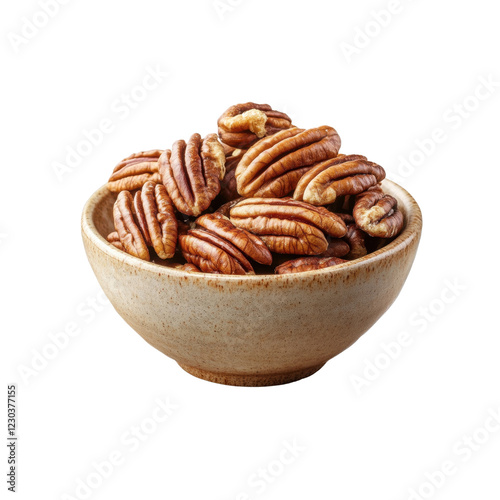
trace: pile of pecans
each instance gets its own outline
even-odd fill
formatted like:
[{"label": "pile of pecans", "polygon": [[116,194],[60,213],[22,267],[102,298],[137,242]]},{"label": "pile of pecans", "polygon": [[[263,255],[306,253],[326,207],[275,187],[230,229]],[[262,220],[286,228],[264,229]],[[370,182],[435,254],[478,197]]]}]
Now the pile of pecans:
[{"label": "pile of pecans", "polygon": [[111,192],[118,193],[113,212],[115,230],[107,237],[110,243],[133,256],[146,260],[163,261],[186,271],[227,274],[253,274],[257,272],[284,274],[324,268],[359,258],[382,246],[402,230],[404,221],[395,198],[383,192],[380,183],[385,177],[385,169],[363,156],[339,154],[341,139],[334,128],[327,126],[304,130],[295,126],[287,115],[263,104],[247,103],[229,107],[218,120],[218,134],[210,134],[203,138],[198,134],[193,134],[187,143],[183,140],[176,141],[171,149],[147,151],[131,155],[116,166],[107,185]]}]

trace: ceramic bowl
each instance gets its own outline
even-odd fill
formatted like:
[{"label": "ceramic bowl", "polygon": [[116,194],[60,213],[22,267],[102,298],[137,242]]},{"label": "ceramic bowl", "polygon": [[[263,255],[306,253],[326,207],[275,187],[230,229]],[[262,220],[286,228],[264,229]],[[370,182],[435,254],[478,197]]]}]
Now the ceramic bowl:
[{"label": "ceramic bowl", "polygon": [[116,310],[129,325],[150,344],[179,363],[182,368],[194,376],[217,383],[245,386],[265,386],[292,382],[315,373],[329,360],[349,347],[378,320],[396,299],[408,275],[416,254],[422,227],[421,211],[415,201],[401,186],[386,180],[383,184],[384,190],[396,198],[405,219],[405,227],[402,233],[386,246],[362,258],[330,268],[286,275],[229,276],[186,272],[144,261],[124,253],[107,242],[105,238],[113,229],[112,207],[116,197],[104,186],[94,193],[85,206],[82,217],[82,232],[85,249],[92,268],[102,288]]}]

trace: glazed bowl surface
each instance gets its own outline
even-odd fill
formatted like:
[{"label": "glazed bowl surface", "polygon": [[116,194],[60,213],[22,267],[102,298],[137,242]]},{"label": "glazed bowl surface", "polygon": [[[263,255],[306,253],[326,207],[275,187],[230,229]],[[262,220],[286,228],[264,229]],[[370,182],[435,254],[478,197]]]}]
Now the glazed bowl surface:
[{"label": "glazed bowl surface", "polygon": [[362,258],[330,268],[287,275],[230,276],[187,272],[138,259],[119,250],[106,241],[106,236],[113,230],[112,207],[116,197],[104,186],[95,192],[85,205],[82,216],[82,236],[89,262],[102,288],[116,310],[129,325],[150,344],[179,363],[184,370],[202,379],[230,385],[256,386],[273,385],[291,382],[313,374],[329,360],[349,347],[383,315],[398,296],[409,273],[416,254],[422,228],[422,215],[417,203],[405,190],[393,182],[384,180],[383,190],[396,198],[405,220],[405,226],[401,234],[384,247]]}]

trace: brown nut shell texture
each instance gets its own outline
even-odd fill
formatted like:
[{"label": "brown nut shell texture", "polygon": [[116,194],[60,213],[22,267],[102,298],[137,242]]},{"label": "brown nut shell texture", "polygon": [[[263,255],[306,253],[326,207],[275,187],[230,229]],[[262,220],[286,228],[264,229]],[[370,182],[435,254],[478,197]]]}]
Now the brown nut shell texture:
[{"label": "brown nut shell texture", "polygon": [[225,177],[225,156],[224,151],[215,134],[209,134],[202,140],[200,134],[193,134],[187,143],[181,139],[173,144],[172,150],[166,150],[159,159],[159,168],[162,181],[165,186],[172,201],[179,212],[192,216],[197,216],[207,209],[220,190],[220,181]]},{"label": "brown nut shell texture", "polygon": [[125,190],[132,191],[141,188],[147,181],[160,182],[158,160],[164,150],[152,150],[133,154],[123,160],[115,167],[111,176],[107,184],[109,191],[114,192],[119,192]]},{"label": "brown nut shell texture", "polygon": [[404,224],[403,214],[397,209],[397,200],[393,197],[384,193],[380,187],[377,186],[357,196],[353,211],[353,215],[357,226],[372,237],[391,238],[400,233]]},{"label": "brown nut shell texture", "polygon": [[152,247],[161,259],[167,259],[174,256],[177,242],[177,221],[172,203],[163,185],[147,182],[141,191],[136,191],[134,198],[129,191],[123,191],[119,193],[113,209],[114,222],[116,231],[108,236],[110,243],[132,255],[145,260],[150,260],[150,255],[148,247]]},{"label": "brown nut shell texture", "polygon": [[338,265],[348,261],[334,257],[304,257],[288,261],[275,268],[275,274],[288,274],[321,269]]},{"label": "brown nut shell texture", "polygon": [[359,194],[380,182],[385,178],[385,170],[381,166],[367,160],[363,155],[339,155],[339,157],[325,161],[315,166],[305,173],[298,182],[293,195],[294,199],[301,200],[318,206],[332,204],[339,196]]},{"label": "brown nut shell texture", "polygon": [[262,197],[279,198],[289,195],[295,188],[302,175],[318,163],[337,156],[341,143],[340,138],[334,128],[326,126],[306,130],[297,128],[284,130],[261,140],[249,149],[240,161],[235,172],[238,193],[244,197]]},{"label": "brown nut shell texture", "polygon": [[261,239],[245,230],[236,227],[226,218],[219,213],[202,215],[195,221],[200,228],[189,230],[186,235],[180,235],[179,242],[184,258],[190,263],[196,265],[202,272],[225,274],[254,274],[253,268],[248,259],[252,259],[257,262],[268,265],[272,264],[272,255]]},{"label": "brown nut shell texture", "polygon": [[251,198],[240,201],[230,209],[230,218],[234,225],[247,230],[259,236],[272,252],[283,254],[312,255],[318,255],[327,250],[328,244],[325,234],[341,239],[346,233],[347,229],[341,218],[322,207],[316,207],[288,198]]},{"label": "brown nut shell texture", "polygon": [[273,110],[268,104],[259,104],[248,102],[249,103],[239,104],[232,106],[225,111],[218,120],[218,131],[221,142],[229,146],[241,149],[246,149],[255,143],[261,138],[267,135],[275,134],[281,130],[290,128],[292,125],[290,117],[284,113]]}]

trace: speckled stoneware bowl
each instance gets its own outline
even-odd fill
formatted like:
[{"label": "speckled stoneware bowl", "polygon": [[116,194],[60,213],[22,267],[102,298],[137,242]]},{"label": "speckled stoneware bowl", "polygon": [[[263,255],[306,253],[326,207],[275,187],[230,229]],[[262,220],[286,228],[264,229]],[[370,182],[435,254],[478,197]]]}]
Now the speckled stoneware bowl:
[{"label": "speckled stoneware bowl", "polygon": [[105,236],[113,230],[112,207],[116,196],[103,187],[93,194],[84,208],[82,219],[83,240],[89,261],[102,288],[117,311],[134,330],[153,346],[176,361],[189,373],[203,379],[224,384],[247,386],[261,386],[287,383],[309,376],[318,370],[330,359],[350,346],[377,321],[396,299],[410,271],[418,246],[422,225],[421,212],[415,200],[397,184],[386,180],[383,185],[385,191],[397,198],[405,219],[405,229],[396,239],[383,248],[365,257],[332,268],[287,275],[230,276],[186,272],[139,260],[119,250],[107,242]]}]

